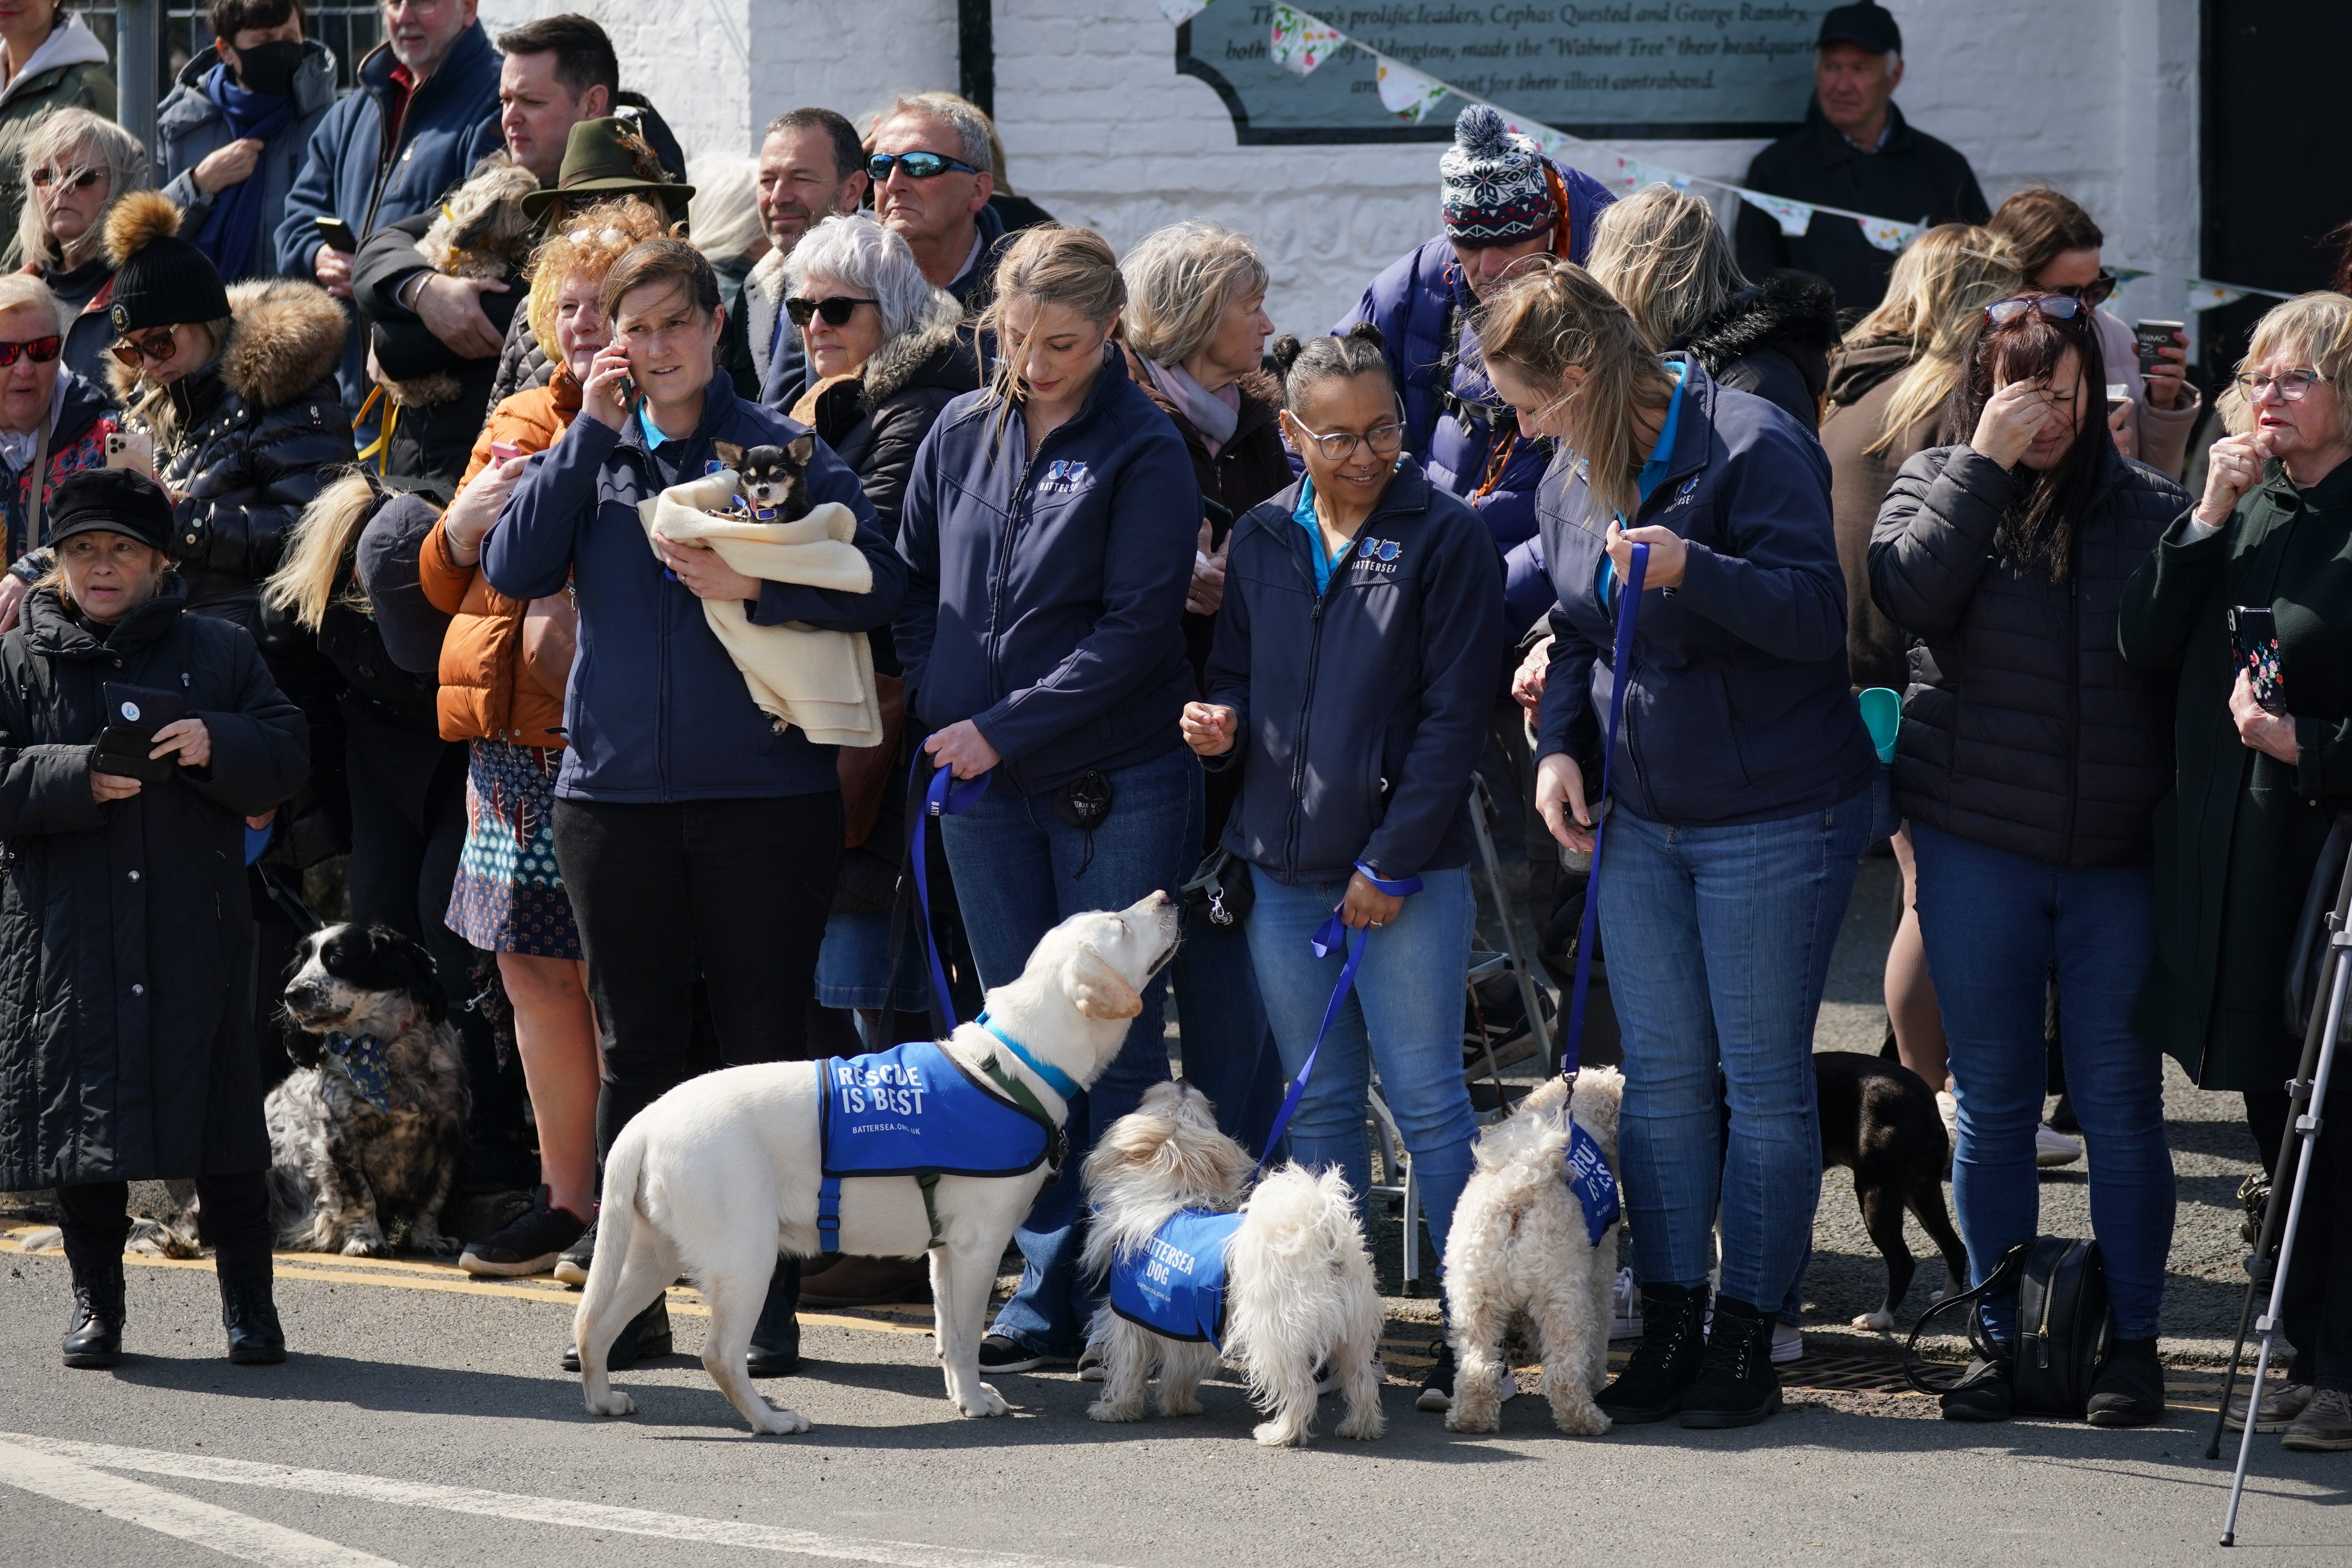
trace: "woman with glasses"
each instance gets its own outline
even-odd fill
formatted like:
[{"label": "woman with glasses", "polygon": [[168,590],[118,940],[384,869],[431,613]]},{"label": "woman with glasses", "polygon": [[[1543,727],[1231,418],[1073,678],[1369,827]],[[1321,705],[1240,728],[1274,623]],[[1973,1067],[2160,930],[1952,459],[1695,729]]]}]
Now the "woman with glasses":
[{"label": "woman with glasses", "polygon": [[[1959,1131],[1953,1165],[1955,1206],[1977,1284],[2039,1227],[2036,1142],[2046,1086],[2045,994],[2055,972],[2073,1102],[2088,1144],[2093,1227],[2104,1257],[2116,1337],[2092,1386],[2086,1418],[2095,1426],[2146,1426],[2165,1411],[2156,1336],[2175,1205],[2158,1054],[2129,1025],[2153,943],[2151,816],[2170,782],[2169,699],[2161,678],[2124,661],[2114,628],[2128,582],[2187,500],[2179,485],[2120,457],[2101,414],[2104,362],[2089,309],[2071,295],[2027,294],[1983,309],[1951,395],[1948,423],[1969,438],[1911,457],[1882,506],[1868,556],[1878,606],[1914,640],[1893,789],[1913,838],[1918,925],[1942,1014]],[[1981,1308],[2000,1355],[1978,1361],[1942,1404],[1948,1420],[2006,1419],[2018,1328],[2013,1292]]]},{"label": "woman with glasses", "polygon": [[79,375],[100,384],[115,332],[109,317],[114,266],[103,244],[106,217],[119,198],[151,183],[146,148],[111,120],[78,107],[42,121],[24,138],[20,164],[26,197],[18,212],[16,234],[25,269],[44,280],[59,301],[67,367]]},{"label": "woman with glasses", "polygon": [[[2352,610],[2352,299],[2322,291],[2278,304],[2261,319],[2221,407],[2231,434],[2213,445],[2203,496],[2177,520],[2132,579],[2119,622],[2123,654],[2170,689],[2176,780],[2157,817],[2155,958],[2131,1021],[2203,1089],[2241,1091],[2266,1165],[2275,1158],[2302,1038],[2282,1016],[2285,973],[2307,887],[2334,820],[2352,801],[2352,666],[2345,653]],[[2285,1429],[2290,1447],[2352,1448],[2352,1074],[2341,1054],[2294,1259],[2284,1331],[2298,1351],[2284,1389],[2263,1402],[2257,1429]],[[2275,695],[2255,691],[2233,648],[2231,616],[2239,605],[2269,609],[2276,630],[2280,679]]]},{"label": "woman with glasses", "polygon": [[[1561,443],[1538,504],[1556,604],[1538,732],[1537,805],[1553,837],[1573,850],[1593,849],[1606,714],[1618,682],[1626,693],[1600,864],[1598,914],[1626,1072],[1621,1148],[1644,1331],[1630,1366],[1598,1399],[1615,1421],[1723,1428],[1762,1421],[1780,1407],[1771,1322],[1805,1266],[1819,1185],[1820,1148],[1811,1062],[1813,1026],[1861,852],[1880,828],[1881,772],[1847,681],[1843,590],[1832,520],[1829,466],[1812,432],[1767,400],[1717,384],[1693,357],[1653,351],[1632,315],[1584,269],[1553,260],[1500,288],[1478,330],[1486,362],[1525,429]],[[1636,542],[1650,547],[1631,668],[1614,668],[1614,628]],[[1710,1331],[1705,1322],[1720,1214],[1721,1277]]]},{"label": "woman with glasses", "polygon": [[35,259],[32,248],[24,243],[18,219],[27,198],[29,180],[19,175],[38,167],[23,153],[28,138],[51,118],[79,110],[110,121],[116,113],[117,95],[105,48],[86,23],[58,0],[24,0],[0,13],[0,235],[16,236],[1,264],[11,270]]},{"label": "woman with glasses", "polygon": [[[1307,472],[1235,523],[1204,701],[1185,706],[1183,738],[1214,770],[1237,770],[1241,783],[1222,845],[1249,865],[1254,896],[1245,932],[1286,1075],[1305,1066],[1349,948],[1364,950],[1355,990],[1332,1026],[1289,1131],[1292,1156],[1307,1167],[1339,1169],[1360,1201],[1370,1180],[1365,1110],[1373,1066],[1407,1150],[1441,1268],[1454,1213],[1469,1173],[1475,1119],[1461,1071],[1462,994],[1472,933],[1470,782],[1506,651],[1502,584],[1491,538],[1478,515],[1404,456],[1401,405],[1376,326],[1360,322],[1344,337],[1276,340],[1274,358],[1284,373],[1282,429]],[[1453,1352],[1440,1341],[1421,1407],[1446,1409],[1453,1388]],[[1312,941],[1336,910],[1350,934],[1320,957]]]},{"label": "woman with glasses", "polygon": [[[1120,908],[1158,889],[1173,894],[1192,868],[1201,773],[1177,731],[1181,708],[1195,693],[1181,625],[1202,506],[1181,436],[1129,376],[1116,338],[1128,296],[1114,251],[1092,230],[1046,225],[1018,233],[1007,246],[981,327],[1001,348],[988,387],[949,404],[919,451],[901,506],[899,548],[908,565],[906,605],[895,626],[913,734],[926,735],[916,768],[991,779],[985,795],[940,823],[981,985],[1004,984],[1052,926],[1079,910]],[[1015,1234],[1026,1268],[980,1351],[982,1372],[1015,1372],[1076,1360],[1096,1300],[1076,1268],[1083,1243],[1077,1170],[1096,1138],[1170,1072],[1163,1026],[1164,976],[1146,985],[1119,1056],[1070,1111],[1069,1157]]]},{"label": "woman with glasses", "polygon": [[2147,373],[2141,373],[2132,328],[2100,307],[2113,295],[2119,280],[2101,266],[2102,230],[2075,201],[2053,188],[2032,186],[2008,198],[1986,226],[2014,247],[2029,289],[2074,298],[2091,310],[2099,339],[2106,383],[2130,387],[2129,407],[2107,409],[2107,421],[2123,452],[2173,478],[2180,474],[2187,445],[2200,411],[2200,395],[2186,381],[2186,337],[2159,348],[2158,361]]},{"label": "woman with glasses", "polygon": [[0,273],[0,522],[5,522],[6,559],[16,564],[0,578],[0,633],[14,626],[25,596],[41,577],[45,554],[33,554],[48,542],[47,510],[56,482],[72,472],[104,466],[105,437],[116,427],[110,398],[63,364],[59,302],[37,276]]}]

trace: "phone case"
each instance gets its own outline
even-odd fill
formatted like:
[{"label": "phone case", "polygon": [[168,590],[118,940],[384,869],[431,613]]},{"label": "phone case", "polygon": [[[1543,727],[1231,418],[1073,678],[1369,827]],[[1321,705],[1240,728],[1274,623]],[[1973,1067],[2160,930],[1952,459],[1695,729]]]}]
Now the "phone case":
[{"label": "phone case", "polygon": [[153,744],[153,731],[142,725],[110,725],[101,731],[91,763],[92,772],[136,779],[148,784],[160,784],[169,779],[179,768],[177,753],[158,759],[149,755]]},{"label": "phone case", "polygon": [[2284,714],[2279,648],[2273,611],[2267,606],[2240,606],[2231,607],[2229,618],[2233,648],[2238,663],[2248,672],[2252,691],[2258,704],[2272,714]]},{"label": "phone case", "polygon": [[112,468],[132,468],[153,479],[155,473],[152,437],[146,432],[118,430],[109,432],[105,439],[104,466]]}]

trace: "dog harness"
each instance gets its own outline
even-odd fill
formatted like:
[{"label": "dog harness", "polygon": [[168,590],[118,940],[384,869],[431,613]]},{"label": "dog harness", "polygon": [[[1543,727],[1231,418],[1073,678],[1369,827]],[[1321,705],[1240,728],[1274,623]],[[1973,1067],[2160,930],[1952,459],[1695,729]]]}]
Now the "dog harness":
[{"label": "dog harness", "polygon": [[1123,1250],[1114,1259],[1110,1272],[1109,1303],[1119,1316],[1165,1338],[1215,1344],[1222,1351],[1227,1265],[1226,1251],[1244,1221],[1240,1214],[1182,1210],[1171,1216],[1140,1246]]},{"label": "dog harness", "polygon": [[1062,1162],[1067,1142],[1033,1090],[990,1058],[976,1074],[934,1043],[924,1040],[856,1058],[830,1058],[821,1063],[820,1131],[822,1159],[817,1225],[822,1253],[839,1252],[841,1181],[846,1178],[908,1176],[919,1181],[935,1246],[941,1235],[932,1193],[941,1175],[1010,1177]]}]

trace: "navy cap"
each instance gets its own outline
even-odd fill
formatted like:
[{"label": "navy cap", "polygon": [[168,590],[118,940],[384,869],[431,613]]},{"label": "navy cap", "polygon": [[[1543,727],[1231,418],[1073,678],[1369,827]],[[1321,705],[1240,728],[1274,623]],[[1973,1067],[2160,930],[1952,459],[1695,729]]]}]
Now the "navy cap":
[{"label": "navy cap", "polygon": [[1866,3],[1841,5],[1824,13],[1817,39],[1817,48],[1839,41],[1852,42],[1872,53],[1884,54],[1901,51],[1902,40],[1899,27],[1892,15],[1879,5]]}]

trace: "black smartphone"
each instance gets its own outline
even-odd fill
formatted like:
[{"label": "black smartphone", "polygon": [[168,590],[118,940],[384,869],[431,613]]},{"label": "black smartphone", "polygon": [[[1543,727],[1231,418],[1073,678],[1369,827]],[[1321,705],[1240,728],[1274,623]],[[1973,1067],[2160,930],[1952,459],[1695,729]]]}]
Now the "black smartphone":
[{"label": "black smartphone", "polygon": [[2238,663],[2249,676],[2252,694],[2263,710],[2275,715],[2284,714],[2279,649],[2273,615],[2271,607],[2238,605],[2229,609],[2229,621],[2233,650]]},{"label": "black smartphone", "polygon": [[333,249],[347,254],[355,253],[359,243],[358,238],[350,226],[342,218],[336,216],[320,216],[314,218],[314,223],[325,243]]},{"label": "black smartphone", "polygon": [[100,733],[91,764],[92,771],[156,784],[171,778],[179,766],[176,754],[153,759],[150,754],[160,729],[187,716],[186,702],[181,693],[108,681],[101,686],[108,723]]}]

